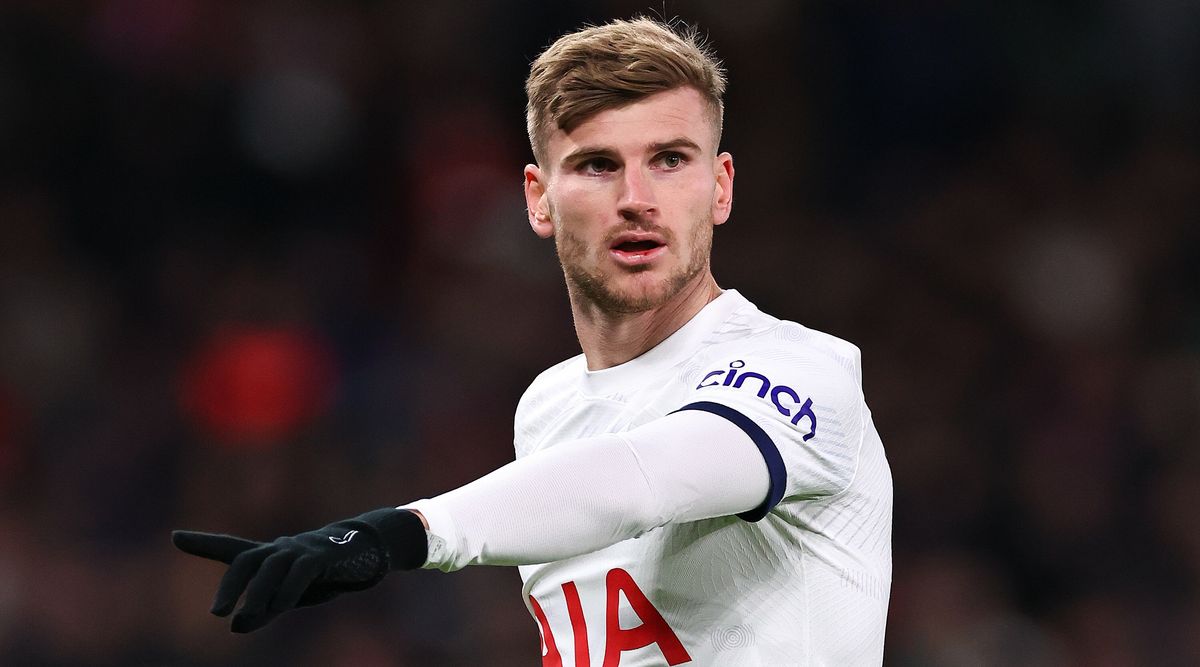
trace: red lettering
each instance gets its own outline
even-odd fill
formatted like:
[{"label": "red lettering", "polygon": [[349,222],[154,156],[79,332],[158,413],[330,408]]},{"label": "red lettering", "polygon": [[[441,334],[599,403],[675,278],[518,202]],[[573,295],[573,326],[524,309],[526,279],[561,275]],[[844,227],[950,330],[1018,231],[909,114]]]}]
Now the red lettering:
[{"label": "red lettering", "polygon": [[586,624],[578,591],[576,585],[572,580],[561,585],[565,597],[574,637],[575,667],[590,667],[590,659]]},{"label": "red lettering", "polygon": [[[691,661],[690,655],[665,620],[636,584],[628,572],[620,568],[613,568],[606,576],[606,643],[603,667],[619,667],[620,655],[623,651],[634,650],[656,643],[667,661],[668,665],[676,665]],[[633,610],[642,621],[642,625],[629,629],[621,629],[619,619],[619,597],[623,593]]]},{"label": "red lettering", "polygon": [[[692,660],[679,639],[659,612],[641,590],[628,572],[619,567],[609,571],[606,577],[606,639],[603,667],[619,667],[622,652],[636,650],[655,643],[670,666],[678,665]],[[586,622],[578,590],[574,581],[569,581],[561,585],[574,636],[574,667],[591,667]],[[562,657],[557,647],[547,618],[541,606],[534,597],[530,596],[531,607],[541,630],[543,657],[543,667],[563,667]],[[619,627],[620,598],[622,594],[643,624],[627,629]]]},{"label": "red lettering", "polygon": [[549,625],[546,616],[537,600],[531,595],[529,599],[535,616],[539,624],[541,631],[543,650],[543,667],[563,667],[561,656],[557,648]]}]

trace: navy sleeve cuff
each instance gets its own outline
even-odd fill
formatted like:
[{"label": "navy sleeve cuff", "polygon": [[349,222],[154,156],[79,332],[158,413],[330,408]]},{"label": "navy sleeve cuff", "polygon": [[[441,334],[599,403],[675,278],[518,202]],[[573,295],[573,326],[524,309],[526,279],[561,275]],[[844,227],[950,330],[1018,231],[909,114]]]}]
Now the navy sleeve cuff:
[{"label": "navy sleeve cuff", "polygon": [[718,403],[706,401],[689,403],[675,411],[696,410],[707,412],[723,417],[737,426],[747,434],[758,448],[767,466],[769,475],[769,488],[766,500],[759,506],[749,511],[738,514],[737,517],[746,521],[755,522],[761,520],[781,501],[786,487],[786,469],[781,456],[775,444],[761,427],[748,417],[731,407]]}]

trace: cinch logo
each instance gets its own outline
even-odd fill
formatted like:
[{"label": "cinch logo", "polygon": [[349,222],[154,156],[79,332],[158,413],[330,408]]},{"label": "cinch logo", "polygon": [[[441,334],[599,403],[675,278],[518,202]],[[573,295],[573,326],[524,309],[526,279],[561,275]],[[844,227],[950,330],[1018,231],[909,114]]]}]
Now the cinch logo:
[{"label": "cinch logo", "polygon": [[[801,405],[801,399],[795,390],[785,385],[775,385],[764,375],[750,371],[739,371],[746,366],[743,360],[735,360],[729,364],[730,370],[715,370],[706,374],[696,388],[723,386],[740,389],[749,378],[758,381],[757,397],[766,399],[769,394],[772,403],[783,416],[791,417],[790,423],[795,426],[803,418],[808,417],[811,425],[810,432],[802,437],[805,442],[815,436],[817,419],[812,408],[812,399],[808,398]],[[800,406],[793,414],[791,408],[785,406],[781,401],[785,397],[790,400],[793,407]],[[721,375],[725,375],[724,380],[720,381]]]}]

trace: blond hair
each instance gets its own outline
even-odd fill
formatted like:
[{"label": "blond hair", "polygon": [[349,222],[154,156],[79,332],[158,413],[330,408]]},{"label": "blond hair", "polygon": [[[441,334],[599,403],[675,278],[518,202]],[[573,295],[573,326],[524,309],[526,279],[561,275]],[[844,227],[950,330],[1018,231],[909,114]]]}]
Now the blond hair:
[{"label": "blond hair", "polygon": [[526,84],[527,102],[526,113],[527,129],[535,158],[543,164],[549,135],[557,128],[568,132],[599,112],[628,105],[650,95],[683,86],[695,87],[709,105],[719,141],[723,116],[723,98],[726,82],[722,66],[692,27],[679,32],[672,26],[647,18],[636,18],[583,29],[560,37],[533,62]]}]

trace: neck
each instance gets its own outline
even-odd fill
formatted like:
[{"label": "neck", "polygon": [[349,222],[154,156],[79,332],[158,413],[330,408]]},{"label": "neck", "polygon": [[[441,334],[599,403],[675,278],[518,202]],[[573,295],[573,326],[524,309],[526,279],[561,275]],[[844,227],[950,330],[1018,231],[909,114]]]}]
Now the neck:
[{"label": "neck", "polygon": [[601,309],[594,303],[581,297],[573,288],[569,292],[576,333],[587,362],[588,370],[599,370],[619,365],[637,357],[656,346],[688,322],[706,305],[720,295],[722,291],[711,274],[706,272],[701,279],[683,289],[662,305],[646,311],[634,313],[613,313]]}]

